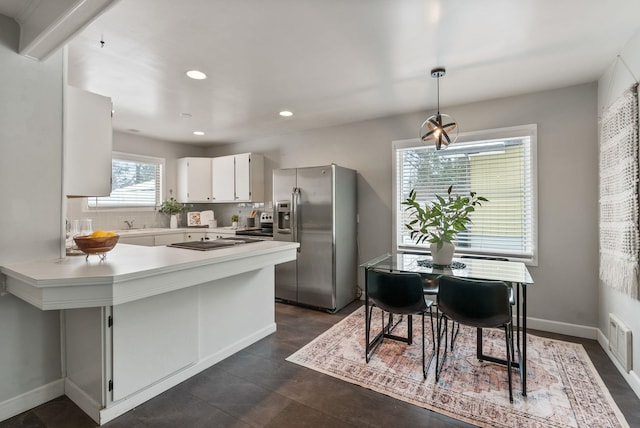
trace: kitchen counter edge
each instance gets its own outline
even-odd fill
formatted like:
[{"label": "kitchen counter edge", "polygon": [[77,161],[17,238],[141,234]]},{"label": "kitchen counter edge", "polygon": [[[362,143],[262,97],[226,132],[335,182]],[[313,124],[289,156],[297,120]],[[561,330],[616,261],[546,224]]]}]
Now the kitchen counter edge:
[{"label": "kitchen counter edge", "polygon": [[91,255],[86,261],[84,256],[18,263],[0,266],[0,273],[6,275],[7,291],[43,310],[107,306],[121,304],[219,279],[273,266],[296,259],[297,243],[262,241],[255,243],[208,251],[196,251],[163,246],[153,247],[119,244],[101,262],[97,255]]}]

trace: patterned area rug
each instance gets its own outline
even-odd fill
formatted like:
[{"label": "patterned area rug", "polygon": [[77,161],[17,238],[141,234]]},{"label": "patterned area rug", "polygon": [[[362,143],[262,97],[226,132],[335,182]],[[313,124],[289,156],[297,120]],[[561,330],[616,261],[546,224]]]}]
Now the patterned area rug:
[{"label": "patterned area rug", "polygon": [[[488,362],[479,362],[476,357],[476,330],[461,326],[453,354],[449,353],[438,383],[435,383],[435,358],[431,365],[427,379],[423,380],[421,367],[421,338],[419,318],[414,318],[414,343],[409,345],[386,339],[376,351],[368,365],[364,361],[364,306],[353,313],[288,358],[289,361],[459,420],[485,427],[629,427],[595,369],[582,345],[528,335],[527,398],[521,395],[521,385],[518,369],[513,370],[514,403],[509,403],[506,367]],[[504,358],[504,334],[498,330],[484,330],[484,354]],[[428,318],[425,322],[427,346],[427,359],[431,348],[431,332]],[[374,311],[372,333],[380,330],[380,315]],[[406,334],[406,320],[395,328],[394,333]]]}]

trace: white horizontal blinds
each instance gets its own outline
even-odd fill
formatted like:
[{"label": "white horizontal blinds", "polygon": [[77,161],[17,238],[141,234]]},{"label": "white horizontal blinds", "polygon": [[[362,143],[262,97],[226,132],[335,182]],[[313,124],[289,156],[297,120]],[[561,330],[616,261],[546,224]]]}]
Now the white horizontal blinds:
[{"label": "white horizontal blinds", "polygon": [[432,146],[422,146],[397,149],[398,193],[398,246],[405,249],[428,248],[428,243],[417,246],[410,238],[405,225],[410,220],[401,202],[406,199],[412,189],[416,189],[418,201],[423,204],[434,199],[436,194],[445,197],[448,187],[453,185],[453,194],[469,195],[470,190],[489,199],[471,215],[472,222],[466,231],[459,234],[456,242],[457,252],[464,253],[501,255],[529,259],[534,257],[534,239],[533,226],[534,222],[533,181],[531,139],[529,135],[497,140],[469,141],[453,145],[446,149],[438,151]]},{"label": "white horizontal blinds", "polygon": [[160,203],[162,168],[162,162],[153,158],[145,159],[124,156],[118,157],[114,155],[112,162],[112,190],[109,197],[88,198],[89,207],[108,208],[123,207],[157,207]]}]

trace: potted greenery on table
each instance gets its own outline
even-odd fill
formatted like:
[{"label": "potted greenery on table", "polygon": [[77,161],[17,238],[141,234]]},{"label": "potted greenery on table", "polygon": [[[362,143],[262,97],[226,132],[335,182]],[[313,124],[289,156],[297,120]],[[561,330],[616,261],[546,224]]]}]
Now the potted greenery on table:
[{"label": "potted greenery on table", "polygon": [[177,220],[177,215],[188,208],[185,205],[177,201],[172,197],[169,199],[164,201],[161,205],[159,211],[162,213],[170,215],[170,228],[177,228],[178,218]]},{"label": "potted greenery on table", "polygon": [[481,206],[481,202],[489,202],[486,198],[479,196],[474,192],[470,192],[469,196],[463,196],[456,194],[452,195],[453,185],[448,188],[446,197],[436,195],[436,199],[421,206],[416,200],[417,194],[414,188],[403,203],[410,215],[410,222],[404,225],[410,232],[410,238],[418,244],[429,242],[434,265],[451,265],[455,247],[453,243],[459,233],[467,230],[467,226],[471,221],[470,214],[475,211],[476,206]]}]

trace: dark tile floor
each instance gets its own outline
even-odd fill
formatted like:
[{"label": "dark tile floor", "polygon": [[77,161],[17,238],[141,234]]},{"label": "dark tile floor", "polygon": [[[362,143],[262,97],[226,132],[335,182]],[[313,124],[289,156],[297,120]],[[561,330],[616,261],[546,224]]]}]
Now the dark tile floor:
[{"label": "dark tile floor", "polygon": [[[105,425],[109,427],[279,427],[419,427],[464,427],[469,425],[319,373],[285,361],[287,357],[355,309],[360,304],[356,302],[335,315],[288,305],[276,304],[277,332]],[[596,341],[535,332],[536,334],[583,343],[586,349],[631,427],[640,427],[640,401],[627,384]],[[34,427],[63,428],[96,427],[95,423],[66,397],[61,397],[1,423],[0,428]]]}]

